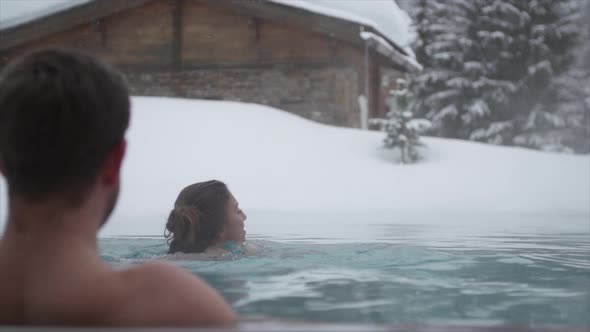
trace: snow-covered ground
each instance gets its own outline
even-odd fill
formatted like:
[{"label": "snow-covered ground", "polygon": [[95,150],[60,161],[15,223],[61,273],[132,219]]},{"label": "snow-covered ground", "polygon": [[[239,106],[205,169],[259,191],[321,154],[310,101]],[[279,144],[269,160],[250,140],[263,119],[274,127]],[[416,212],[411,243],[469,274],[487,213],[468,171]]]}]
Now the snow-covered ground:
[{"label": "snow-covered ground", "polygon": [[[283,111],[255,104],[147,97],[134,97],[131,126],[127,135],[128,152],[124,165],[121,196],[112,220],[103,231],[103,235],[124,234],[162,234],[165,216],[170,210],[179,191],[190,183],[212,179],[226,181],[246,212],[274,211],[276,216],[327,213],[326,223],[338,214],[353,215],[429,215],[431,220],[439,219],[442,224],[445,218],[436,216],[464,214],[468,215],[519,214],[551,215],[570,214],[590,216],[590,157],[545,153],[517,148],[500,147],[470,142],[431,138],[425,138],[424,161],[414,165],[402,165],[397,162],[398,154],[381,147],[382,133],[335,127],[315,123]],[[251,213],[248,223],[255,228],[257,220]],[[278,227],[289,218],[276,217]],[[2,197],[2,215],[6,212],[5,197]]]}]

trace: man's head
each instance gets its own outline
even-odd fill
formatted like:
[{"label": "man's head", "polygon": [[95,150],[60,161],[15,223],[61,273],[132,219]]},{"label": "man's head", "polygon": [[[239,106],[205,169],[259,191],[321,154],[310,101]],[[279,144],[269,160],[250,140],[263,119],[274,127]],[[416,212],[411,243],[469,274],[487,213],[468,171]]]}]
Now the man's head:
[{"label": "man's head", "polygon": [[7,180],[10,199],[17,197],[33,202],[58,197],[63,198],[75,206],[84,202],[92,188],[98,183],[108,188],[110,204],[114,207],[119,184],[119,170],[125,147],[124,134],[128,126],[130,113],[130,103],[127,89],[121,76],[112,68],[91,56],[72,51],[51,49],[34,52],[7,66],[0,76],[0,169]]}]

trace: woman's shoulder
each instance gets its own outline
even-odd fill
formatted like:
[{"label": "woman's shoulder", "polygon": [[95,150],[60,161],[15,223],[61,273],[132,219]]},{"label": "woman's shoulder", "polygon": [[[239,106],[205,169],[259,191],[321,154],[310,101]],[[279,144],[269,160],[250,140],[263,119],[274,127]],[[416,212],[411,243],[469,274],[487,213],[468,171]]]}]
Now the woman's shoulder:
[{"label": "woman's shoulder", "polygon": [[217,252],[210,252],[206,251],[201,253],[185,253],[179,252],[167,255],[161,258],[167,260],[173,261],[196,260],[208,261],[209,260],[222,260],[226,259],[225,257],[225,253]]},{"label": "woman's shoulder", "polygon": [[270,243],[273,243],[271,241],[259,240],[254,240],[252,241],[248,241],[243,244],[244,250],[246,254],[254,255],[263,253],[267,251],[268,251],[268,247]]},{"label": "woman's shoulder", "polygon": [[237,254],[229,250],[225,249],[225,247],[213,247],[207,249],[203,252],[199,253],[188,253],[178,252],[165,255],[163,259],[172,261],[187,260],[207,261],[216,260],[230,260],[234,259]]},{"label": "woman's shoulder", "polygon": [[191,260],[209,261],[214,260],[234,260],[246,256],[258,255],[268,251],[268,243],[272,243],[269,241],[254,240],[256,241],[247,241],[243,243],[227,242],[218,247],[209,247],[206,251],[199,253],[186,253],[178,252],[161,257],[166,260],[176,261]]}]

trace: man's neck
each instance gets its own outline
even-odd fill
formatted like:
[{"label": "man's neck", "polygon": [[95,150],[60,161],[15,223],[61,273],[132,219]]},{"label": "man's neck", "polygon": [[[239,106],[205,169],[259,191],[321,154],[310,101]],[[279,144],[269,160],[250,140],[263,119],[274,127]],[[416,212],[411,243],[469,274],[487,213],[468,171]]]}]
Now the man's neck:
[{"label": "man's neck", "polygon": [[85,248],[96,251],[96,236],[100,223],[100,215],[96,209],[86,203],[75,207],[65,200],[57,199],[50,199],[40,202],[32,202],[20,199],[11,199],[9,205],[8,218],[3,238],[5,244],[11,243],[18,246],[24,246],[28,249],[37,250],[57,250],[63,246],[79,249]]}]

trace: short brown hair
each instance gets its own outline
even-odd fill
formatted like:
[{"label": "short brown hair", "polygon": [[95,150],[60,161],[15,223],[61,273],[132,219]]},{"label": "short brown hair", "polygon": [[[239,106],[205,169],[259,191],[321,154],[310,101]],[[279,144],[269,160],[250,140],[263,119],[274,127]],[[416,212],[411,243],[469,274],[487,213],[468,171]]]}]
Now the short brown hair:
[{"label": "short brown hair", "polygon": [[92,56],[70,50],[49,49],[34,52],[7,66],[0,76],[0,168],[4,173],[8,184],[10,196],[17,195],[30,199],[42,199],[55,194],[60,195],[77,202],[81,201],[89,186],[95,180],[102,165],[109,153],[123,138],[129,122],[130,106],[128,91],[120,74],[106,64]]}]

